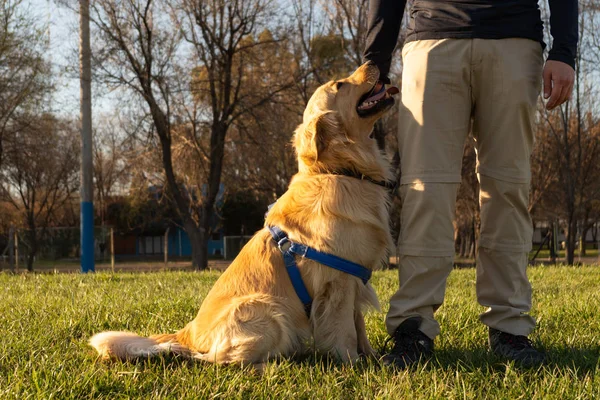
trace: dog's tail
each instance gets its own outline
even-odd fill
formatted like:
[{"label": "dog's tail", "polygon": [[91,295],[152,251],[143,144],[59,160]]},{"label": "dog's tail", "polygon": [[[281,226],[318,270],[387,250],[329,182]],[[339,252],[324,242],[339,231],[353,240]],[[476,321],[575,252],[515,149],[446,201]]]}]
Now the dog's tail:
[{"label": "dog's tail", "polygon": [[149,358],[160,354],[171,353],[190,356],[191,352],[188,348],[177,341],[177,334],[166,334],[156,335],[149,337],[143,337],[130,332],[107,331],[96,334],[89,340],[89,344],[97,350],[101,358],[106,359],[110,359],[131,360],[141,358]]}]

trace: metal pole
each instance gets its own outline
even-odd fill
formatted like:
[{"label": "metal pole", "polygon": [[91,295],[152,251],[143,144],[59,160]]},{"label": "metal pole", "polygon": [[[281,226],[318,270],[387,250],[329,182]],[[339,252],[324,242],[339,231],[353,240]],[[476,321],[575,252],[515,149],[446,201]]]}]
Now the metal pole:
[{"label": "metal pole", "polygon": [[80,214],[81,224],[81,273],[95,272],[94,260],[93,199],[93,172],[92,151],[91,86],[91,60],[89,6],[89,0],[80,0],[80,103],[81,135],[81,200]]},{"label": "metal pole", "polygon": [[168,268],[168,243],[169,231],[169,227],[167,227],[164,237],[164,258],[165,268]]},{"label": "metal pole", "polygon": [[560,249],[559,236],[559,224],[558,219],[555,219],[554,223],[553,224],[553,231],[554,249],[554,253],[555,257],[553,261],[555,265],[559,256]]},{"label": "metal pole", "polygon": [[16,272],[15,271],[15,260],[14,255],[15,245],[14,241],[15,235],[15,228],[11,225],[9,232],[9,246],[8,250],[9,258],[9,268],[12,273]]},{"label": "metal pole", "polygon": [[181,228],[178,228],[178,234],[179,252],[179,256],[182,257],[182,241]]},{"label": "metal pole", "polygon": [[111,270],[113,274],[114,272],[115,261],[114,242],[114,231],[112,227],[110,230],[110,241],[111,261]]},{"label": "metal pole", "polygon": [[18,230],[15,230],[14,236],[15,252],[15,269],[18,273],[19,267],[19,251],[18,234]]}]

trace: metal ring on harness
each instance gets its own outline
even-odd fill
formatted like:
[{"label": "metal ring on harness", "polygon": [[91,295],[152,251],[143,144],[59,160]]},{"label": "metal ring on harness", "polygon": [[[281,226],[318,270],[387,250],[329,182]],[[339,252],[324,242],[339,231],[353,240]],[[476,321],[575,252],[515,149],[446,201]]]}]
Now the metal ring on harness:
[{"label": "metal ring on harness", "polygon": [[277,242],[279,250],[283,253],[287,253],[290,249],[292,247],[292,243],[289,239],[288,237],[284,237]]}]

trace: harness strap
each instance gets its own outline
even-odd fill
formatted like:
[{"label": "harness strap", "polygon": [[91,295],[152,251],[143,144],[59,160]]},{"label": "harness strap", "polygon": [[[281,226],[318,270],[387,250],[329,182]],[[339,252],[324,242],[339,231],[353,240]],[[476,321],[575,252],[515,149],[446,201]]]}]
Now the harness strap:
[{"label": "harness strap", "polygon": [[307,246],[299,245],[306,248],[305,257],[326,265],[332,268],[360,278],[363,282],[366,285],[371,277],[372,271],[360,265],[331,254],[319,252]]},{"label": "harness strap", "polygon": [[360,265],[331,254],[320,252],[308,246],[293,242],[288,237],[286,233],[276,226],[267,226],[270,232],[279,249],[283,254],[285,265],[293,286],[297,294],[304,306],[307,316],[310,317],[310,312],[312,304],[312,300],[305,286],[295,260],[295,255],[297,255],[310,259],[335,269],[360,278],[365,285],[372,275],[372,271]]},{"label": "harness strap", "polygon": [[293,286],[304,307],[305,312],[308,318],[310,318],[312,303],[312,299],[309,294],[303,281],[299,270],[295,261],[295,254],[297,254],[292,247],[296,244],[289,240],[286,233],[276,226],[267,226],[270,232],[279,249],[283,255],[285,266]]}]

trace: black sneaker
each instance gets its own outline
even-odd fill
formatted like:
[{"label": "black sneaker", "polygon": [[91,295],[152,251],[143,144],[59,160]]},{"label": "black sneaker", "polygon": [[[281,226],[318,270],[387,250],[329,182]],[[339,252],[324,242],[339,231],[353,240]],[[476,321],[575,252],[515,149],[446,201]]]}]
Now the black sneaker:
[{"label": "black sneaker", "polygon": [[516,362],[525,367],[533,367],[541,365],[545,361],[546,357],[544,353],[539,351],[533,347],[532,343],[527,336],[513,335],[489,327],[489,345],[492,352],[499,356]]},{"label": "black sneaker", "polygon": [[399,368],[405,368],[416,363],[421,359],[425,359],[431,357],[434,347],[434,341],[418,329],[422,319],[421,317],[411,317],[406,320],[397,328],[392,337],[394,344],[392,351],[383,357],[383,364],[393,366]]}]

